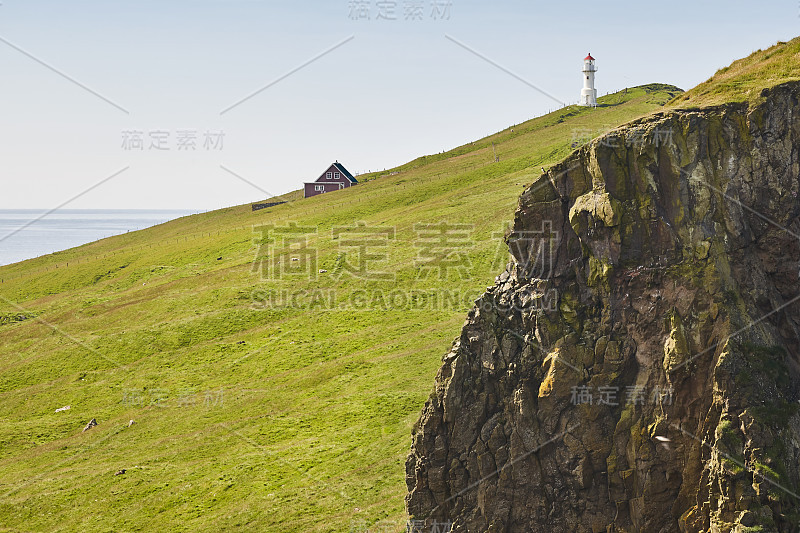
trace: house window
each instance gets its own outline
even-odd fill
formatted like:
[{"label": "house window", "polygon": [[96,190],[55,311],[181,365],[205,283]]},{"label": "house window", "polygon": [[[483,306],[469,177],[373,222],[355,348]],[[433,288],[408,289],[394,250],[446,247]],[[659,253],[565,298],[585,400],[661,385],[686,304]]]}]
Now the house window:
[{"label": "house window", "polygon": [[346,186],[345,185],[344,183],[340,183],[339,186],[340,189],[342,189]]},{"label": "house window", "polygon": [[327,172],[326,175],[326,179],[332,179],[332,174],[331,172]]},{"label": "house window", "polygon": [[315,185],[315,191],[319,191],[324,192],[325,190],[325,186],[323,185]]},{"label": "house window", "polygon": [[334,172],[334,179],[340,179],[340,173],[336,172],[335,174]]}]

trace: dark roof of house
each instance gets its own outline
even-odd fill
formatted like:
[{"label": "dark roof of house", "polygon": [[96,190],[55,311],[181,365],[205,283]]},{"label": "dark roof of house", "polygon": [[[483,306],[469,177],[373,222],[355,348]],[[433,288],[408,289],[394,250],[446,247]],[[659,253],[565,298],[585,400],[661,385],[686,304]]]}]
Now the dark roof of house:
[{"label": "dark roof of house", "polygon": [[349,171],[341,164],[337,161],[332,165],[334,166],[346,177],[353,183],[358,183],[357,181]]}]

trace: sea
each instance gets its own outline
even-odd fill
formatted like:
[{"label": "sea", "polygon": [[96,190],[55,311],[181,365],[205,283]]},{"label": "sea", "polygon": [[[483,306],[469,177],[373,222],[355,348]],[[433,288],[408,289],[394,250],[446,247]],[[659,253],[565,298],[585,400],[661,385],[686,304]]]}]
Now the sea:
[{"label": "sea", "polygon": [[30,210],[0,210],[0,266],[10,264],[78,246],[108,237],[146,228],[201,211],[193,210],[90,210],[62,209],[55,211],[28,209]]}]

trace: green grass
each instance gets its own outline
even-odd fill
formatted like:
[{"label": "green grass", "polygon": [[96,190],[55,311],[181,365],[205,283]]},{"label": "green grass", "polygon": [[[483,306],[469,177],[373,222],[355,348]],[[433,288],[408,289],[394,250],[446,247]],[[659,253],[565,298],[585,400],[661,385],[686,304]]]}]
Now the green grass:
[{"label": "green grass", "polygon": [[780,474],[773,469],[767,465],[760,462],[754,462],[752,466],[754,472],[761,476],[772,479],[774,481],[778,482],[782,479]]},{"label": "green grass", "polygon": [[[432,388],[435,374],[473,301],[503,268],[508,258],[501,236],[513,217],[519,193],[542,175],[540,169],[559,162],[583,141],[671,104],[692,107],[749,96],[763,83],[777,83],[776,75],[794,79],[795,40],[768,56],[717,75],[682,99],[675,87],[654,84],[603,97],[597,109],[570,106],[445,153],[422,157],[389,171],[361,176],[359,186],[305,200],[296,192],[285,195],[286,204],[253,213],[248,205],[218,210],[0,268],[0,531],[361,531],[375,523],[404,530],[404,467],[412,426]],[[253,265],[260,251],[285,258],[288,267],[309,267],[304,261],[290,262],[288,244],[253,229],[259,226],[285,227],[291,223],[314,229],[304,237],[316,260],[310,275],[263,276]],[[450,257],[433,261],[431,270],[420,268],[419,225],[444,222],[467,232]],[[364,272],[360,272],[358,239],[378,239]],[[358,223],[390,234],[358,235]],[[391,279],[364,279],[364,274],[387,273]],[[81,432],[91,417],[100,425]],[[463,268],[443,266],[455,258]],[[766,67],[776,74],[762,81]]]},{"label": "green grass", "polygon": [[686,108],[710,106],[731,102],[755,102],[763,98],[762,91],[788,81],[800,80],[800,36],[788,42],[780,42],[765,50],[759,50],[746,57],[733,62],[730,66],[722,68],[706,81],[676,97],[669,103],[668,107]]},{"label": "green grass", "polygon": [[[572,151],[575,143],[660,108],[679,90],[668,86],[648,86],[601,98],[599,109],[568,107],[443,154],[423,157],[385,173],[362,176],[359,186],[303,201],[296,192],[285,196],[289,203],[254,213],[246,205],[193,216],[0,269],[0,369],[0,524],[12,530],[117,531],[149,530],[348,531],[353,524],[395,523],[397,532],[404,529],[404,466],[412,427],[432,387],[435,373],[473,302],[504,267],[508,256],[500,236],[512,219],[519,193],[541,175],[540,167],[556,163]],[[315,277],[286,275],[273,280],[252,270],[263,239],[253,226],[287,227],[290,222],[315,229],[306,242],[316,253]],[[466,225],[466,238],[451,249],[464,268],[419,269],[418,225],[443,222]],[[355,227],[361,221],[369,228],[389,228],[395,235],[366,250],[386,258],[369,259],[366,274],[389,273],[392,280],[363,279],[353,230],[333,232],[335,227]],[[84,434],[80,431],[92,417],[100,424]],[[492,142],[500,160],[493,162]]]},{"label": "green grass", "polygon": [[0,313],[0,326],[13,323],[20,322],[34,317],[33,313]]}]

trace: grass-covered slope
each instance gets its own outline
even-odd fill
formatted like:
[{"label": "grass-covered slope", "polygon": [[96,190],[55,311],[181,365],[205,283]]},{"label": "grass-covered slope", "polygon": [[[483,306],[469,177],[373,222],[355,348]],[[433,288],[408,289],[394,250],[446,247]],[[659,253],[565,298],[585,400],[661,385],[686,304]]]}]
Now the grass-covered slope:
[{"label": "grass-covered slope", "polygon": [[758,50],[747,57],[737,60],[729,66],[722,68],[706,81],[676,97],[667,107],[685,108],[708,106],[731,102],[755,101],[763,97],[762,91],[781,83],[794,80],[800,80],[800,36],[788,42],[780,42],[765,50]]},{"label": "grass-covered slope", "polygon": [[[292,193],[287,204],[253,213],[248,205],[198,215],[0,269],[0,531],[363,531],[380,521],[385,530],[404,531],[404,465],[412,425],[429,393],[435,372],[473,301],[506,263],[507,252],[500,236],[513,215],[519,193],[541,174],[540,169],[565,158],[574,144],[659,108],[680,91],[660,84],[600,98],[599,109],[568,107],[443,154],[423,157],[380,175],[363,176],[359,186],[305,200]],[[288,241],[280,228],[305,228],[300,241]],[[92,417],[99,425],[81,432]],[[273,226],[267,235],[253,227]]]}]

